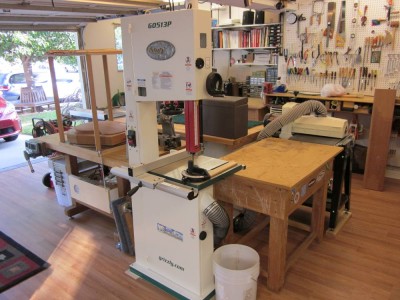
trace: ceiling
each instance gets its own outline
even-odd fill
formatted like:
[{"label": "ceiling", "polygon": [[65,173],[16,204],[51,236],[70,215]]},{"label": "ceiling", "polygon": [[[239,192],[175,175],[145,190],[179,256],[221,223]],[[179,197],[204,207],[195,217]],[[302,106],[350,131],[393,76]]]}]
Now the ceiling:
[{"label": "ceiling", "polygon": [[161,5],[166,5],[160,0],[0,0],[0,30],[26,29],[39,30],[51,29],[56,30],[76,29],[77,27],[81,27],[88,23],[106,19],[118,18],[123,16],[132,15],[145,10],[154,9],[159,9]]},{"label": "ceiling", "polygon": [[[147,10],[159,10],[162,5],[164,8],[167,3],[160,0],[0,0],[0,30],[74,30],[84,26],[88,23],[106,19],[118,18],[124,16],[139,14]],[[229,5],[243,7],[250,4],[249,8],[263,10],[271,9],[276,11],[275,5],[280,1],[274,0],[204,0],[201,2],[212,2],[224,5]],[[291,6],[294,0],[285,0],[286,7]]]}]

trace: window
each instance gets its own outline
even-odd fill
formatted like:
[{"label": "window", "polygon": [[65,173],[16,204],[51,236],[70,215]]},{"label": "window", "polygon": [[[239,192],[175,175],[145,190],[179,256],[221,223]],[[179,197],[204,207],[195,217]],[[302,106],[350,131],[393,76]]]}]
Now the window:
[{"label": "window", "polygon": [[[115,48],[118,49],[122,49],[122,42],[121,31],[121,27],[120,25],[116,25],[114,29],[115,39]],[[123,58],[122,54],[118,54],[117,57],[117,69],[118,71],[122,71],[123,69]]]}]

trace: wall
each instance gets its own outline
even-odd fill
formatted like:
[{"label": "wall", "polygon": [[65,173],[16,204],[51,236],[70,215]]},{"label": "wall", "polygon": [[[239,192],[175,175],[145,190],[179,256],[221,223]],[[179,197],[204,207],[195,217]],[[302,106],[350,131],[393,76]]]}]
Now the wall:
[{"label": "wall", "polygon": [[[115,48],[114,31],[115,24],[120,24],[120,19],[113,19],[111,20],[105,20],[94,23],[89,23],[85,29],[83,36],[85,43],[84,45],[85,49],[96,49]],[[94,81],[97,107],[100,108],[106,107],[107,101],[105,94],[104,75],[103,69],[102,56],[93,56],[92,61],[93,65]],[[123,71],[117,71],[117,61],[115,55],[109,55],[108,58],[109,75],[110,79],[111,94],[112,96],[119,91],[121,92],[124,90],[123,75]]]},{"label": "wall", "polygon": [[[400,41],[399,31],[384,20],[388,14],[385,6],[389,2],[368,0],[362,1],[344,1],[346,5],[344,21],[345,29],[343,34],[344,42],[340,48],[336,43],[336,39],[341,8],[341,0],[322,1],[323,5],[320,25],[317,20],[317,10],[313,8],[313,0],[298,1],[298,9],[294,12],[297,16],[302,15],[306,20],[292,24],[287,21],[290,12],[286,12],[282,20],[283,44],[283,49],[287,49],[288,57],[292,57],[295,63],[287,62],[283,56],[279,57],[278,70],[283,83],[287,83],[289,90],[295,90],[319,93],[326,83],[339,83],[345,85],[348,93],[363,95],[373,95],[375,88],[386,88],[397,89],[400,96],[400,56],[398,52]],[[214,51],[214,65],[225,81],[232,76],[238,81],[243,81],[251,72],[264,69],[262,67],[230,66],[230,60],[229,51]],[[229,19],[242,19],[243,8],[233,8],[229,11],[228,6],[212,12],[212,16],[222,23]],[[327,39],[323,32],[327,29],[328,3],[335,3],[336,11],[334,20],[335,26],[334,31],[327,46]],[[400,4],[395,0],[392,9],[391,21],[398,25],[400,18]],[[265,23],[279,22],[279,11],[275,11],[276,19],[266,18]],[[367,20],[364,27],[361,22],[366,4],[368,8],[365,15]],[[346,81],[348,77],[345,72],[355,70],[354,77]],[[232,51],[232,57],[238,59],[241,55],[241,51]],[[366,77],[360,76],[360,68],[368,68]],[[298,73],[302,70],[302,75],[288,75],[288,71],[294,71],[295,67]],[[358,48],[361,48],[361,61],[356,59]],[[303,39],[303,56],[308,56],[306,60],[300,60]],[[372,26],[372,20],[380,20],[381,24]],[[317,56],[318,44],[320,49],[320,56],[313,60],[312,55]],[[374,55],[380,55],[380,62],[374,61]],[[358,8],[354,9],[354,2],[359,2]],[[393,66],[392,62],[396,62],[394,70],[388,70]],[[305,75],[307,68],[309,75]],[[273,16],[273,11],[268,12]]]}]

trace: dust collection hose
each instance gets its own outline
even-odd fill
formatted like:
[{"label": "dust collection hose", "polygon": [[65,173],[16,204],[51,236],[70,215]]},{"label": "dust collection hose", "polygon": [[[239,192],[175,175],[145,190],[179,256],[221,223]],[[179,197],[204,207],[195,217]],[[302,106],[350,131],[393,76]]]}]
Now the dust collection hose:
[{"label": "dust collection hose", "polygon": [[208,218],[213,225],[214,237],[214,247],[217,247],[223,240],[226,236],[228,232],[230,224],[230,219],[227,213],[224,208],[215,201],[211,195],[208,194],[203,198],[202,207],[206,207],[203,210],[204,215]]},{"label": "dust collection hose", "polygon": [[265,126],[264,129],[262,129],[257,137],[257,141],[270,137],[276,132],[284,126],[294,121],[303,115],[309,114],[313,111],[316,115],[320,115],[323,117],[327,117],[327,110],[325,106],[319,101],[315,100],[308,100],[296,106],[288,112],[276,118]]}]

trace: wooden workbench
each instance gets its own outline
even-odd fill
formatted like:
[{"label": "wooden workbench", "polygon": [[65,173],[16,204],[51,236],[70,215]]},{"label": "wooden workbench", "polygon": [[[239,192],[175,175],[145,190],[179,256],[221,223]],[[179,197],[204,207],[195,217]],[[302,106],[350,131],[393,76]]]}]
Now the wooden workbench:
[{"label": "wooden workbench", "polygon": [[[281,139],[269,138],[246,146],[222,158],[229,161],[233,160],[241,164],[246,165],[246,169],[239,172],[214,185],[214,197],[228,207],[228,211],[232,214],[233,205],[255,211],[270,217],[268,264],[267,272],[261,271],[262,275],[266,275],[268,279],[267,284],[269,289],[273,291],[279,291],[283,286],[286,271],[298,256],[300,252],[308,247],[314,239],[321,240],[324,232],[324,221],[328,183],[331,177],[333,158],[342,151],[340,147],[321,145]],[[311,230],[308,236],[298,248],[287,259],[287,240],[289,215],[302,205],[312,195],[314,196],[311,221]],[[232,242],[234,237],[232,228],[227,239]]]}]

